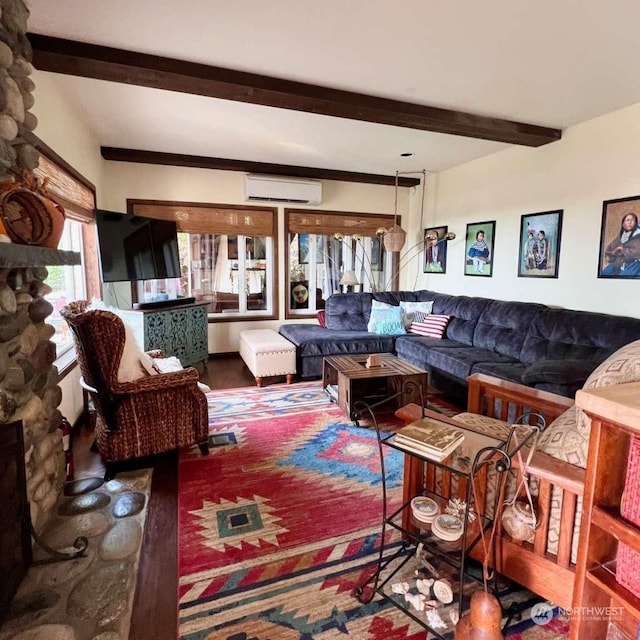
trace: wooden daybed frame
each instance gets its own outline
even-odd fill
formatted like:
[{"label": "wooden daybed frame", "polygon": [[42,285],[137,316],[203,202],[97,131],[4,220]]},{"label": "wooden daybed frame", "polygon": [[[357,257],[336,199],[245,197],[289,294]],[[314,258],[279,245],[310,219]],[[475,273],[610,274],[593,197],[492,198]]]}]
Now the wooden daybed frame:
[{"label": "wooden daybed frame", "polygon": [[[583,495],[585,470],[540,452],[535,452],[528,468],[530,476],[538,479],[537,515],[539,523],[533,543],[514,541],[497,523],[496,568],[499,573],[517,582],[537,594],[564,608],[571,608],[575,569],[571,556],[577,501]],[[547,425],[574,403],[572,399],[481,374],[474,374],[468,378],[468,411],[510,422],[525,412],[534,411],[544,416]],[[404,502],[425,489],[435,490],[435,466],[426,464],[409,455],[405,455]],[[547,546],[551,498],[554,487],[562,493],[562,508],[557,554],[548,553]],[[408,405],[395,414],[408,422],[420,417],[421,408],[417,405]],[[442,479],[439,492],[446,497],[459,493],[451,485],[451,476]],[[476,545],[469,555],[482,562],[482,545]]]}]

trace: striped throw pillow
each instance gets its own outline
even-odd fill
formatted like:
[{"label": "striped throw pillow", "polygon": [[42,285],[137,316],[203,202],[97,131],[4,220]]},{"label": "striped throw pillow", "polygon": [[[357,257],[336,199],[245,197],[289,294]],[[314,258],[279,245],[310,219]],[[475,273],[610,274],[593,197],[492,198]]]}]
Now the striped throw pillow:
[{"label": "striped throw pillow", "polygon": [[437,315],[433,314],[425,317],[420,321],[412,323],[409,329],[409,333],[439,339],[443,337],[445,330],[450,318],[450,315]]}]

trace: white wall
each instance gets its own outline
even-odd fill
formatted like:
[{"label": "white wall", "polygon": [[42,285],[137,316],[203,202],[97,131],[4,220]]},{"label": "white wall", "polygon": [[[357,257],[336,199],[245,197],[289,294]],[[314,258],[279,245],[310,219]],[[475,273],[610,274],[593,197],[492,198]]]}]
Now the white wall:
[{"label": "white wall", "polygon": [[[516,147],[429,177],[425,213],[425,227],[445,225],[457,234],[457,239],[448,243],[447,274],[422,274],[422,259],[413,262],[405,281],[416,282],[418,287],[456,294],[485,296],[508,300],[534,301],[569,308],[640,317],[640,280],[597,279],[603,200],[640,195],[640,104],[566,129],[560,141],[536,149]],[[558,278],[517,278],[517,271],[521,215],[556,209],[564,209]],[[467,223],[496,220],[495,257],[493,278],[463,276],[464,240]],[[420,234],[415,214],[410,228],[413,234]]]},{"label": "white wall", "polygon": [[34,92],[35,104],[32,110],[38,119],[38,125],[34,133],[75,169],[95,185],[98,199],[103,191],[103,170],[104,162],[100,154],[100,144],[83,122],[82,115],[61,91],[53,74],[34,71],[32,78],[36,86]]},{"label": "white wall", "polygon": [[[52,75],[35,71],[32,76],[36,86],[34,93],[35,103],[33,110],[38,119],[38,125],[34,133],[41,139],[69,164],[95,185],[98,197],[102,191],[102,169],[104,163],[100,155],[99,144],[83,123],[81,116],[74,107],[60,91]],[[82,411],[82,396],[79,380],[81,375],[77,366],[61,380],[62,400],[59,410],[73,424]]]},{"label": "white wall", "polygon": [[[223,204],[240,204],[249,206],[244,200],[244,173],[201,169],[114,162],[105,162],[105,179],[106,189],[101,201],[105,209],[126,212],[126,198],[184,201]],[[392,214],[394,210],[395,187],[331,181],[323,181],[322,205],[308,209]],[[285,277],[285,267],[282,259],[285,254],[284,208],[281,204],[278,208],[279,266],[279,319],[271,321],[219,322],[209,324],[209,353],[218,353],[239,351],[239,332],[248,328],[278,328],[284,321],[284,310],[286,299],[284,287]],[[409,189],[401,188],[399,192],[399,211],[409,206]]]}]

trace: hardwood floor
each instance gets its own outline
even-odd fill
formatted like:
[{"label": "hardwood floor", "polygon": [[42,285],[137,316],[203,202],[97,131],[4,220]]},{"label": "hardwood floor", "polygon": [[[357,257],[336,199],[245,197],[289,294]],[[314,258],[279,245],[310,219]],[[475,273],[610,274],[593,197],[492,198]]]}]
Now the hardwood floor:
[{"label": "hardwood floor", "polygon": [[[255,386],[255,379],[238,354],[222,354],[213,356],[209,359],[207,367],[204,371],[200,370],[200,378],[202,382],[209,385],[212,389],[235,388],[247,386]],[[271,377],[265,380],[266,384],[274,384],[286,382],[286,375]]]},{"label": "hardwood floor", "polygon": [[[133,607],[129,640],[177,640],[177,605],[178,599],[177,530],[178,452],[169,453],[138,460],[132,463],[118,465],[115,470],[153,467],[153,477]],[[256,385],[254,378],[238,354],[227,354],[210,357],[206,368],[200,367],[200,380],[214,389],[233,388]],[[105,467],[98,453],[89,450],[93,441],[91,428],[82,427],[74,433],[73,442],[75,479],[104,475]],[[284,375],[281,380],[277,378],[269,379],[269,383],[285,381]]]}]

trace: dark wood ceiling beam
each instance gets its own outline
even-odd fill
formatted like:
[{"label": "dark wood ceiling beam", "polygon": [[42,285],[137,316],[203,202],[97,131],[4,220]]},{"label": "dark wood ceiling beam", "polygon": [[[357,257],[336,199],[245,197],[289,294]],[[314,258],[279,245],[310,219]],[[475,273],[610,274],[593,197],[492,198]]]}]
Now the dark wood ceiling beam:
[{"label": "dark wood ceiling beam", "polygon": [[[176,166],[257,173],[262,174],[363,183],[383,185],[395,185],[395,176],[362,173],[318,168],[276,164],[239,160],[130,149],[101,146],[101,154],[104,159],[114,161]],[[410,187],[420,184],[420,179],[400,176],[397,184],[402,187]]]},{"label": "dark wood ceiling beam", "polygon": [[420,130],[456,135],[535,147],[559,140],[562,130],[394,100],[196,63],[35,34],[28,34],[33,50],[33,64],[39,70],[155,88],[228,100]]}]

